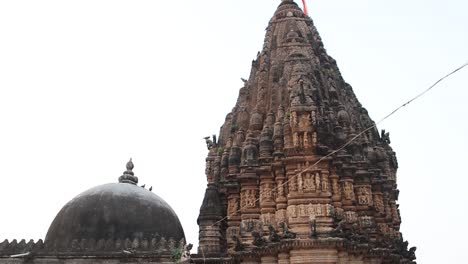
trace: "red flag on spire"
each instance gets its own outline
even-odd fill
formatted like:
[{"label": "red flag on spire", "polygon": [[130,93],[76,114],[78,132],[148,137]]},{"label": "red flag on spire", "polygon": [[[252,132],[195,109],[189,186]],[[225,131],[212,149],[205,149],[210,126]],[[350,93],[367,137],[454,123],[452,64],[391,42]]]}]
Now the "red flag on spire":
[{"label": "red flag on spire", "polygon": [[306,2],[305,0],[302,0],[303,4],[303,10],[306,15],[308,15],[308,12]]}]

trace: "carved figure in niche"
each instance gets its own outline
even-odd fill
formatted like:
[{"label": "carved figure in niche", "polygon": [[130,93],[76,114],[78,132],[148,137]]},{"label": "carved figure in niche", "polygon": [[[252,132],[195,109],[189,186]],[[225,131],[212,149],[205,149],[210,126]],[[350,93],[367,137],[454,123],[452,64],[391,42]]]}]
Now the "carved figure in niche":
[{"label": "carved figure in niche", "polygon": [[374,226],[374,223],[372,217],[364,216],[366,217],[360,217],[359,219],[359,223],[361,227],[369,227]]},{"label": "carved figure in niche", "polygon": [[269,232],[269,241],[275,243],[275,242],[279,242],[280,241],[280,237],[276,231],[273,227],[274,226],[270,225],[268,226]]},{"label": "carved figure in niche", "polygon": [[311,122],[311,118],[309,113],[303,113],[305,114],[301,114],[299,118],[299,124],[298,122],[299,130],[302,131],[307,131],[311,129],[312,127]]},{"label": "carved figure in niche", "polygon": [[278,223],[285,222],[286,220],[286,210],[283,209],[283,210],[276,211],[276,222]]},{"label": "carved figure in niche", "polygon": [[338,182],[338,180],[334,178],[332,181],[332,188],[333,194],[338,195],[340,195],[341,194],[340,189]]},{"label": "carved figure in niche", "polygon": [[312,146],[316,146],[317,144],[317,132],[313,132],[312,135]]},{"label": "carved figure in niche", "polygon": [[305,105],[310,105],[313,103],[312,98],[312,86],[310,81],[305,75],[306,69],[304,69],[305,65],[296,65],[293,71],[292,75],[288,84],[288,88],[290,100],[292,106],[302,105],[307,104]]},{"label": "carved figure in niche", "polygon": [[275,216],[273,214],[269,213],[267,214],[265,214],[261,215],[261,217],[263,225],[269,225],[273,224],[275,220]]},{"label": "carved figure in niche", "polygon": [[230,199],[228,203],[228,214],[231,215],[236,215],[239,209],[238,203],[238,199],[236,198],[232,198],[234,199]]},{"label": "carved figure in niche", "polygon": [[235,245],[234,250],[237,252],[244,251],[245,249],[245,247],[242,243],[238,236],[232,236],[232,240],[235,241]]},{"label": "carved figure in niche", "polygon": [[260,105],[264,105],[266,100],[266,87],[261,84],[259,88],[257,99],[257,104]]},{"label": "carved figure in niche", "polygon": [[317,192],[318,191],[321,185],[320,174],[319,172],[316,172],[315,177],[315,184],[317,188]]},{"label": "carved figure in niche", "polygon": [[326,173],[322,173],[322,191],[324,192],[328,192],[329,190],[328,174]]},{"label": "carved figure in niche", "polygon": [[357,216],[356,212],[351,211],[347,211],[345,212],[344,213],[344,217],[346,221],[346,222],[350,223],[354,223],[357,222]]},{"label": "carved figure in niche", "polygon": [[315,190],[314,180],[310,174],[311,173],[307,173],[304,179],[304,187],[305,191],[314,192]]},{"label": "carved figure in niche", "polygon": [[316,204],[316,215],[319,216],[323,216],[322,204],[318,204],[317,206]]},{"label": "carved figure in niche", "polygon": [[250,232],[261,229],[262,223],[260,221],[256,220],[249,219],[251,220],[243,220],[241,223],[241,231],[244,232]]},{"label": "carved figure in niche", "polygon": [[299,105],[303,105],[311,102],[311,99],[306,96],[307,91],[306,90],[307,88],[305,83],[301,76],[299,80],[293,82],[291,89],[290,95],[291,105],[295,106]]},{"label": "carved figure in niche", "polygon": [[253,237],[253,241],[252,244],[257,247],[264,247],[266,245],[267,241],[261,236],[259,232],[254,231],[251,233]]},{"label": "carved figure in niche", "polygon": [[299,136],[298,133],[293,133],[293,143],[294,147],[299,148],[300,146],[299,142],[300,142]]},{"label": "carved figure in niche", "polygon": [[290,182],[288,183],[289,187],[289,191],[290,193],[298,191],[297,190],[296,177],[297,176],[293,175],[291,176],[290,177]]},{"label": "carved figure in niche", "polygon": [[289,208],[287,208],[289,216],[293,218],[296,218],[297,216],[296,206],[294,205],[290,206],[287,207]]},{"label": "carved figure in niche", "polygon": [[303,141],[303,147],[306,149],[310,149],[312,147],[310,143],[310,138],[309,138],[310,136],[308,132],[304,132]]},{"label": "carved figure in niche", "polygon": [[370,192],[370,187],[359,187],[358,192],[358,201],[360,205],[371,205],[372,203],[372,196]]},{"label": "carved figure in niche", "polygon": [[249,207],[253,208],[256,207],[256,191],[254,190],[247,190],[246,195],[246,206]]},{"label": "carved figure in niche", "polygon": [[349,200],[353,200],[354,199],[354,195],[353,184],[350,182],[344,182],[343,190],[345,199]]},{"label": "carved figure in niche", "polygon": [[290,232],[288,226],[286,222],[282,222],[279,224],[283,231],[281,238],[284,239],[295,239],[296,237],[296,233]]},{"label": "carved figure in niche", "polygon": [[304,205],[300,205],[298,206],[299,212],[299,216],[301,217],[305,217],[309,214],[307,214],[307,209]]},{"label": "carved figure in niche", "polygon": [[380,196],[382,195],[374,195],[374,205],[376,210],[380,213],[384,213],[385,211],[385,209],[382,197]]},{"label": "carved figure in niche", "polygon": [[298,174],[297,177],[297,181],[298,191],[301,192],[302,192],[303,188],[303,181],[302,181],[303,179],[302,174]]},{"label": "carved figure in niche", "polygon": [[290,115],[290,123],[291,127],[296,127],[298,123],[297,118],[297,112],[292,112]]},{"label": "carved figure in niche", "polygon": [[307,213],[310,217],[314,217],[316,216],[315,205],[309,204],[307,206]]},{"label": "carved figure in niche", "polygon": [[338,108],[339,110],[337,116],[339,126],[340,126],[344,128],[349,127],[350,123],[350,117],[348,113],[343,105],[339,105]]}]

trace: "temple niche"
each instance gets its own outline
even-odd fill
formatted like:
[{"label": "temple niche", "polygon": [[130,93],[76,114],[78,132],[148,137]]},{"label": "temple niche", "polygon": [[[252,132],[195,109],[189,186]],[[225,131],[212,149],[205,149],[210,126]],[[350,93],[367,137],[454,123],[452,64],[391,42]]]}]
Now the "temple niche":
[{"label": "temple niche", "polygon": [[209,203],[203,202],[199,219],[212,219],[205,222],[199,222],[200,229],[198,254],[192,255],[192,262],[197,263],[415,263],[415,248],[410,249],[399,230],[401,222],[398,206],[398,192],[396,180],[397,160],[390,144],[389,134],[384,131],[380,133],[374,128],[349,143],[359,132],[375,124],[354,94],[350,85],[343,80],[335,60],[327,54],[312,20],[292,0],[283,0],[270,21],[266,33],[263,49],[252,63],[252,73],[241,90],[236,104],[221,129],[219,143],[210,149],[207,161],[208,171],[223,171],[221,178],[207,172]]}]

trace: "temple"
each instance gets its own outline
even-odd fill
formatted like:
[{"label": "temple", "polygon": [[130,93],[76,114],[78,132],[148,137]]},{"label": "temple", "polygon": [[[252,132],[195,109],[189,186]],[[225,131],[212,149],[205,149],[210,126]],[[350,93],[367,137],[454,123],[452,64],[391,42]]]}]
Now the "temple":
[{"label": "temple", "polygon": [[198,219],[199,229],[199,253],[191,258],[196,263],[414,263],[416,247],[409,249],[399,230],[401,222],[397,201],[399,193],[396,182],[397,160],[391,146],[388,132],[379,133],[364,107],[359,103],[350,85],[343,80],[335,60],[328,55],[312,20],[291,0],[282,0],[267,28],[263,49],[253,62],[250,76],[241,89],[236,104],[221,127],[218,140],[208,140],[209,153],[206,162],[207,188]]},{"label": "temple", "polygon": [[64,205],[50,226],[44,241],[6,240],[0,243],[0,264],[43,263],[85,264],[90,263],[180,263],[229,264],[240,263],[259,264],[340,263],[367,264],[394,263],[415,264],[415,248],[409,248],[400,231],[401,220],[399,211],[396,175],[398,165],[395,153],[390,146],[390,136],[385,131],[379,132],[365,109],[356,98],[350,85],[343,80],[336,63],[326,52],[311,18],[292,0],[283,0],[268,25],[263,49],[252,63],[251,75],[240,90],[236,104],[221,127],[219,138],[205,138],[209,152],[206,161],[207,188],[197,221],[199,228],[199,245],[196,254],[190,254],[191,245],[185,243],[185,234],[177,215],[165,201],[144,186],[137,186],[138,180],[133,171],[134,165],[131,159],[117,182],[100,185],[82,193]]}]

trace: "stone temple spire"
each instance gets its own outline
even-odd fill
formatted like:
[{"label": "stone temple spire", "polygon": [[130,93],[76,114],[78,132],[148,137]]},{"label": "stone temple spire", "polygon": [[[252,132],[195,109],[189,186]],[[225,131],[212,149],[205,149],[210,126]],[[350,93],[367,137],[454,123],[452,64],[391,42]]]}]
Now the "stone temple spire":
[{"label": "stone temple spire", "polygon": [[[207,159],[206,175],[210,188],[216,188],[223,209],[216,217],[224,220],[215,226],[221,240],[216,240],[216,245],[211,245],[207,230],[215,227],[200,222],[200,248],[221,247],[219,255],[243,256],[244,261],[251,263],[347,263],[358,261],[365,263],[411,263],[414,258],[414,248],[409,251],[399,231],[401,222],[397,201],[399,193],[396,182],[397,161],[386,132],[381,134],[375,129],[370,130],[336,153],[330,154],[361,132],[375,124],[356,97],[350,85],[345,82],[334,59],[327,54],[319,34],[310,17],[306,15],[294,1],[282,0],[266,30],[263,49],[252,63],[251,75],[239,92],[238,100],[221,128],[217,145],[211,149]],[[268,239],[276,233],[283,239],[279,242],[273,242]]]}]

